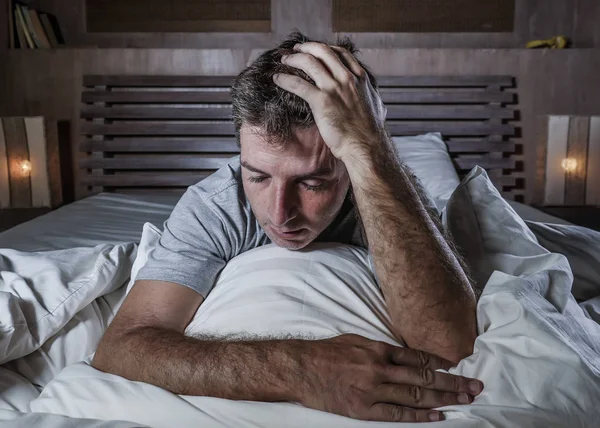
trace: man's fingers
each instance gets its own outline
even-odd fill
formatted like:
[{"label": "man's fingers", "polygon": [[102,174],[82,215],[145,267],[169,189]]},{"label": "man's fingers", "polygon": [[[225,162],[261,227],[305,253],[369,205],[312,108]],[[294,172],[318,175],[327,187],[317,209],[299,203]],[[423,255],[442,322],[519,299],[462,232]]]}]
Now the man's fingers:
[{"label": "man's fingers", "polygon": [[296,53],[294,54],[287,55],[282,58],[282,63],[302,70],[308,74],[315,82],[318,88],[323,89],[335,87],[335,82],[332,75],[320,60],[310,54],[302,53]]},{"label": "man's fingers", "polygon": [[374,397],[376,402],[389,403],[416,408],[425,408],[429,409],[451,405],[468,404],[473,403],[473,397],[468,394],[464,393],[444,392],[421,387],[416,385],[402,385],[388,383],[379,385],[374,392]]},{"label": "man's fingers", "polygon": [[336,53],[327,45],[315,42],[306,42],[295,46],[294,49],[301,52],[310,54],[323,62],[323,63],[338,82],[345,82],[355,77],[354,73],[346,67]]},{"label": "man's fingers", "polygon": [[377,403],[372,406],[368,415],[367,416],[369,420],[377,421],[396,422],[423,422],[440,421],[444,420],[443,413],[432,410],[414,409],[387,403]]},{"label": "man's fingers", "polygon": [[404,366],[389,365],[386,382],[390,383],[412,385],[423,387],[439,391],[444,391],[458,393],[465,393],[473,395],[477,395],[483,390],[483,384],[478,380],[465,377],[435,371],[428,368],[419,368]]},{"label": "man's fingers", "polygon": [[306,80],[298,76],[297,76],[282,73],[273,75],[273,82],[279,87],[300,97],[306,101],[311,105],[320,91],[316,87]]},{"label": "man's fingers", "polygon": [[337,46],[331,46],[330,44],[331,49],[335,51],[340,57],[345,66],[354,74],[358,77],[366,77],[366,72],[363,68],[358,62],[356,58],[350,52],[344,48]]},{"label": "man's fingers", "polygon": [[360,64],[354,55],[350,53],[347,49],[337,46],[330,46],[340,57],[345,66],[360,79],[364,79],[366,85],[367,85],[372,96],[376,101],[378,111],[378,115],[383,121],[387,116],[387,109],[383,103],[377,90],[372,85],[369,79],[366,71]]},{"label": "man's fingers", "polygon": [[394,364],[412,366],[410,367],[429,368],[433,370],[441,369],[448,370],[455,365],[452,362],[426,352],[400,347],[395,347],[392,352],[391,359]]}]

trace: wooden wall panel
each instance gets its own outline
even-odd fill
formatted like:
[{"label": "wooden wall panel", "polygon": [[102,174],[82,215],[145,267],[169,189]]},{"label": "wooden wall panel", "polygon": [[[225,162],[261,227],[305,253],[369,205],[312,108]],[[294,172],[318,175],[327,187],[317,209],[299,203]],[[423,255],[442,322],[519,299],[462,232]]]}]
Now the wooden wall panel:
[{"label": "wooden wall panel", "polygon": [[44,126],[44,120],[41,116],[36,118],[25,118],[24,120],[31,167],[30,179],[31,185],[31,204],[35,207],[46,207],[51,206],[46,144],[46,134]]},{"label": "wooden wall panel", "polygon": [[475,32],[479,33],[494,32],[513,32],[515,0],[488,0],[484,2],[477,0],[455,0],[451,2],[443,0],[372,0],[368,2],[361,0],[332,0],[332,7],[333,32],[390,32],[409,33],[413,32],[426,33],[436,32],[441,33]]},{"label": "wooden wall panel", "polygon": [[593,205],[600,206],[600,116],[597,116],[590,118],[590,136],[588,148],[587,169],[587,184],[585,196],[586,203],[589,205]]},{"label": "wooden wall panel", "polygon": [[542,201],[537,203],[548,205],[566,205],[570,206],[589,205],[599,205],[600,181],[598,176],[600,167],[600,116],[563,116],[552,115],[548,116],[541,116],[539,120],[546,128],[545,132],[547,144],[545,168],[544,197]]},{"label": "wooden wall panel", "polygon": [[22,174],[20,167],[21,162],[28,160],[29,156],[25,126],[21,118],[10,117],[2,119],[5,139],[8,162],[10,196],[11,200],[11,207],[16,208],[24,208],[31,207],[31,184],[29,175]]},{"label": "wooden wall panel", "polygon": [[93,46],[123,48],[269,48],[279,41],[282,36],[297,28],[313,37],[333,40],[338,35],[350,35],[360,48],[522,48],[527,41],[538,38],[548,38],[558,34],[565,34],[573,40],[573,47],[580,48],[600,47],[600,27],[597,23],[600,10],[600,3],[596,0],[515,0],[514,33],[334,33],[332,26],[331,12],[333,0],[271,0],[271,11],[272,33],[247,33],[243,35],[232,33],[137,33],[125,34],[87,33],[85,26],[85,0],[31,0],[29,4],[49,11],[61,17],[61,26],[70,46]]},{"label": "wooden wall panel", "polygon": [[4,129],[1,119],[0,122],[0,209],[10,207],[10,194],[9,177],[8,162],[7,149],[6,142],[4,134]]},{"label": "wooden wall panel", "polygon": [[546,167],[545,198],[544,202],[548,205],[563,205],[565,201],[565,172],[561,165],[562,160],[566,157],[568,148],[569,134],[569,116],[551,116],[553,117],[543,119],[547,124],[547,158]]},{"label": "wooden wall panel", "polygon": [[585,117],[572,117],[570,122],[567,146],[567,158],[577,160],[575,171],[566,171],[565,196],[565,205],[585,205],[586,178],[588,141],[589,133],[589,118]]},{"label": "wooden wall panel", "polygon": [[[0,119],[0,208],[56,207],[61,203],[60,184],[60,163],[57,156],[52,159],[52,164],[48,163],[49,155],[53,155],[55,139],[47,141],[48,132],[55,124],[51,122],[45,123],[42,117],[5,117]],[[29,163],[29,170],[23,170],[25,161]],[[51,191],[51,184],[60,188]]]},{"label": "wooden wall panel", "polygon": [[[331,1],[327,0],[271,0],[272,6],[272,39],[271,46],[293,31],[298,30],[315,39],[332,39],[331,14]],[[253,45],[257,49],[261,45]]]},{"label": "wooden wall panel", "polygon": [[98,33],[161,32],[204,32],[208,31],[229,32],[269,32],[271,23],[270,0],[221,0],[217,1],[205,0],[197,0],[192,2],[185,0],[111,0],[85,0],[86,26],[87,32]]},{"label": "wooden wall panel", "polygon": [[590,133],[588,151],[587,174],[586,201],[587,205],[593,205],[600,206],[600,117],[592,117],[590,121]]}]

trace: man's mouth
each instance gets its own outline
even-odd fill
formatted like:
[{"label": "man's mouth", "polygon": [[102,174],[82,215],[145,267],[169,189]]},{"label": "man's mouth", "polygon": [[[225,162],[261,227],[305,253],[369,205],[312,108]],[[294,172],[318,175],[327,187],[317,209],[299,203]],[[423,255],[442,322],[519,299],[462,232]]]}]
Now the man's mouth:
[{"label": "man's mouth", "polygon": [[271,231],[277,236],[283,239],[289,239],[294,238],[298,236],[304,232],[305,230],[304,228],[288,231],[284,231],[278,230],[271,228]]}]

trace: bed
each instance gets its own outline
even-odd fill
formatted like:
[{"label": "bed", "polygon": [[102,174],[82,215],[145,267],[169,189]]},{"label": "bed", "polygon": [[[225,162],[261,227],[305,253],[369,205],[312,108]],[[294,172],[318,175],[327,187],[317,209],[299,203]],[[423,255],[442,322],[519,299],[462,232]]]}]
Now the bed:
[{"label": "bed", "polygon": [[[35,426],[152,426],[277,427],[283,419],[287,426],[374,427],[382,423],[358,421],[308,409],[293,403],[234,402],[207,397],[177,396],[159,388],[97,372],[88,363],[103,331],[114,316],[185,186],[195,183],[238,152],[228,121],[227,77],[125,76],[85,76],[82,94],[79,191],[87,197],[0,234],[1,314],[0,419],[4,426],[26,427]],[[389,113],[388,124],[396,144],[434,199],[446,226],[451,229],[485,287],[478,306],[479,336],[475,353],[450,371],[482,379],[489,387],[471,406],[443,408],[447,419],[439,426],[587,426],[599,416],[595,405],[600,395],[600,234],[562,221],[519,202],[523,186],[511,136],[515,133],[514,79],[504,76],[381,78]],[[351,332],[395,344],[386,322],[385,305],[365,267],[366,255],[356,248],[319,245],[300,255],[269,246],[242,255],[222,272],[219,282],[185,333],[237,334],[243,324],[245,331],[270,335],[297,333],[325,337]],[[302,294],[331,318],[324,318],[291,304],[293,294],[272,306],[255,300],[256,307],[231,305],[232,300],[243,301],[251,290],[278,294],[282,287]],[[347,310],[331,307],[319,299],[311,281],[278,268],[292,261],[300,266],[319,266],[311,273],[316,278],[329,278],[329,301],[340,301]],[[456,178],[449,180],[436,174],[443,162],[450,165]],[[332,272],[349,272],[343,281],[333,279]],[[241,277],[252,286],[244,290],[235,286]],[[271,281],[255,274],[258,265]],[[442,130],[445,148],[437,144]]]}]

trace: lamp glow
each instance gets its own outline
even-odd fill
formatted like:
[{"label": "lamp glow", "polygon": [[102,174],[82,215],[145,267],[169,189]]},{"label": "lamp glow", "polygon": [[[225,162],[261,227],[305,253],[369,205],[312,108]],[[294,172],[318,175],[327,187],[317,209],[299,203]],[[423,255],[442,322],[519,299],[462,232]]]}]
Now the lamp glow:
[{"label": "lamp glow", "polygon": [[30,173],[32,168],[31,163],[27,160],[23,160],[25,161],[21,161],[18,166],[19,168],[19,170],[23,176],[29,176]]},{"label": "lamp glow", "polygon": [[573,172],[576,170],[577,166],[577,160],[573,158],[564,158],[561,162],[561,167],[567,172]]}]

